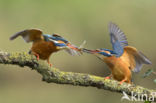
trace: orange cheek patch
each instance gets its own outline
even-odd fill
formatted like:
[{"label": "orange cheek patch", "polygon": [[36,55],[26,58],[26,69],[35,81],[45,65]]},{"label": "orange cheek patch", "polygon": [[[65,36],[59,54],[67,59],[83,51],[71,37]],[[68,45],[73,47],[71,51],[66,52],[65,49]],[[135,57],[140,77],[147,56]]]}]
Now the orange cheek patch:
[{"label": "orange cheek patch", "polygon": [[104,51],[105,53],[110,54],[110,52],[108,51]]}]

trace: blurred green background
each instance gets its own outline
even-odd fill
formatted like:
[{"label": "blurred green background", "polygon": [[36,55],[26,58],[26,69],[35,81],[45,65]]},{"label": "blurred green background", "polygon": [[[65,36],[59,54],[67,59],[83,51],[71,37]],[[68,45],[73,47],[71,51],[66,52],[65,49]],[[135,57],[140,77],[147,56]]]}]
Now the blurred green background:
[{"label": "blurred green background", "polygon": [[[30,28],[37,28],[41,29],[46,33],[52,34],[53,33],[58,33],[62,36],[66,38],[74,44],[79,45],[85,40],[87,41],[86,48],[94,49],[99,48],[111,48],[110,39],[108,34],[108,30],[107,26],[110,21],[115,22],[125,33],[128,39],[130,45],[134,46],[145,54],[150,58],[153,63],[153,66],[144,66],[141,72],[133,75],[134,83],[143,86],[147,88],[156,89],[156,84],[154,84],[153,79],[155,79],[155,75],[151,75],[145,79],[141,78],[142,74],[149,68],[155,67],[156,57],[155,53],[156,49],[155,45],[156,43],[156,12],[155,14],[156,6],[156,0],[0,0],[0,49],[5,51],[12,52],[28,52],[32,44],[26,44],[20,37],[14,41],[9,41],[9,37],[13,34],[19,31]],[[98,89],[90,87],[82,87],[66,85],[60,85],[52,83],[50,84],[41,81],[41,75],[33,71],[26,67],[22,68],[17,66],[7,65],[0,65],[0,103],[69,103],[110,103],[120,103],[121,94]],[[108,69],[104,63],[97,58],[93,56],[88,54],[84,54],[83,56],[77,56],[73,57],[69,55],[65,52],[61,51],[52,55],[51,60],[54,66],[64,71],[70,71],[74,72],[87,73],[100,76],[105,76],[109,74]],[[126,103],[129,101],[125,101],[121,103]]]}]

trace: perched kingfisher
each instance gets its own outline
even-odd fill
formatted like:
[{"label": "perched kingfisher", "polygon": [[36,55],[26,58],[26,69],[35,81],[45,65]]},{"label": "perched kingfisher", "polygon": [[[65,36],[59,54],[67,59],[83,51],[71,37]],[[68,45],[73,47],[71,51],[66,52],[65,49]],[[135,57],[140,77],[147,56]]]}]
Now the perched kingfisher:
[{"label": "perched kingfisher", "polygon": [[131,83],[131,71],[138,72],[141,70],[143,64],[151,64],[151,61],[142,53],[135,48],[131,46],[128,46],[128,44],[127,39],[125,35],[116,24],[112,23],[109,23],[109,32],[111,40],[113,50],[107,49],[102,48],[102,49],[91,50],[87,49],[84,48],[83,51],[84,52],[88,53],[93,54],[99,58],[106,63],[109,68],[110,68],[111,72],[112,73],[108,76],[104,78],[106,79],[112,78],[121,82],[119,83],[121,84],[124,82]]},{"label": "perched kingfisher", "polygon": [[42,34],[44,33],[40,30],[38,29],[29,29],[22,31],[18,32],[12,36],[11,35],[10,40],[13,40],[19,36],[22,36],[25,41],[25,42],[30,43],[28,42],[33,42],[32,44],[31,51],[30,49],[29,53],[36,56],[38,61],[39,59],[46,60],[47,60],[48,63],[51,67],[52,65],[49,60],[50,57],[52,53],[62,50],[66,50],[69,54],[74,55],[81,55],[81,50],[76,46],[72,44],[68,41],[62,37],[57,34],[50,35],[46,34]]}]

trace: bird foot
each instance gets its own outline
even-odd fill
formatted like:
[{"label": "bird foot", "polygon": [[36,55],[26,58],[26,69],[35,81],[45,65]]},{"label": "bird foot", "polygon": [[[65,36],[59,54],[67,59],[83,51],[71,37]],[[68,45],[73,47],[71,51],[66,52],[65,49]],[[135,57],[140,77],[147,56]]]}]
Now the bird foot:
[{"label": "bird foot", "polygon": [[31,54],[35,56],[36,56],[37,61],[39,61],[40,57],[39,59],[39,54],[35,53],[36,52],[29,51],[29,54]]},{"label": "bird foot", "polygon": [[118,84],[122,85],[124,81],[125,83],[126,80],[125,79],[119,82],[121,83]]},{"label": "bird foot", "polygon": [[111,77],[112,76],[108,76],[103,79],[110,79]]},{"label": "bird foot", "polygon": [[53,66],[51,62],[50,64],[49,58],[47,61],[50,67],[52,67]]},{"label": "bird foot", "polygon": [[110,79],[109,75],[108,77],[103,78],[105,79]]},{"label": "bird foot", "polygon": [[37,61],[39,61],[39,55],[38,54],[34,54],[36,57]]},{"label": "bird foot", "polygon": [[51,68],[53,65],[54,64],[48,63]]}]

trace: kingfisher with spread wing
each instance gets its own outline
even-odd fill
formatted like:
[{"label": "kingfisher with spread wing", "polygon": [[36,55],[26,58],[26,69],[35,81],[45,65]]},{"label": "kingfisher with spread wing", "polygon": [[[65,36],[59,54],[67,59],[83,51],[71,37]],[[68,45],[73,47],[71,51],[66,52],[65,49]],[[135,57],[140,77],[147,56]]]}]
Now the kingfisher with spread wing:
[{"label": "kingfisher with spread wing", "polygon": [[32,42],[33,42],[32,44],[31,51],[30,49],[29,53],[35,55],[37,58],[37,60],[41,59],[43,60],[47,60],[48,63],[51,67],[52,65],[49,60],[50,57],[52,53],[62,50],[66,50],[69,54],[74,55],[81,55],[81,50],[76,46],[72,44],[68,41],[62,37],[57,34],[50,35],[46,34],[42,34],[44,33],[40,30],[38,29],[26,29],[28,30],[21,31],[17,33],[10,37],[10,40],[14,40],[16,38],[20,36],[24,37],[23,38],[27,43]]},{"label": "kingfisher with spread wing", "polygon": [[131,71],[138,72],[141,70],[143,64],[151,64],[151,61],[142,53],[135,48],[131,46],[128,46],[128,44],[127,39],[125,35],[116,24],[112,23],[109,23],[109,31],[111,39],[112,46],[113,50],[107,49],[102,48],[102,49],[91,50],[87,49],[84,48],[83,51],[84,52],[96,55],[99,58],[107,64],[111,71],[111,74],[105,78],[107,79],[111,78],[111,77],[116,80],[120,81],[120,85],[121,84],[124,82],[131,83]]}]

